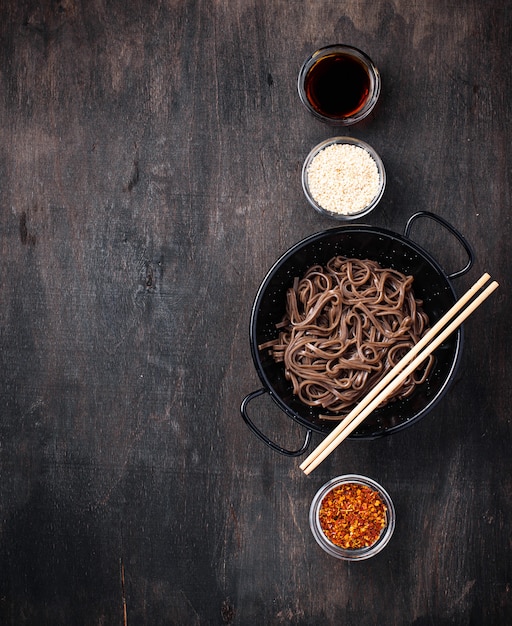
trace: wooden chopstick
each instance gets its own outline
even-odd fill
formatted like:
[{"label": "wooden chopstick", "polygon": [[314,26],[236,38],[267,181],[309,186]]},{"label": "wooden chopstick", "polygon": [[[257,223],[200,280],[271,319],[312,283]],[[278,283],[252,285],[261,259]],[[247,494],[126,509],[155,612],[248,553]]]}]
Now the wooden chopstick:
[{"label": "wooden chopstick", "polygon": [[320,464],[365,418],[391,394],[450,334],[463,323],[486,298],[499,286],[495,280],[457,317],[453,321],[443,332],[442,330],[455,316],[475,295],[491,277],[486,272],[451,308],[432,328],[370,392],[359,403],[343,420],[305,460],[300,467],[307,475]]},{"label": "wooden chopstick", "polygon": [[304,470],[314,459],[317,455],[325,449],[352,421],[362,411],[394,378],[446,325],[456,314],[483,286],[490,278],[489,273],[484,273],[480,279],[471,287],[425,335],[396,365],[355,407],[343,420],[317,447],[304,461],[299,467]]}]

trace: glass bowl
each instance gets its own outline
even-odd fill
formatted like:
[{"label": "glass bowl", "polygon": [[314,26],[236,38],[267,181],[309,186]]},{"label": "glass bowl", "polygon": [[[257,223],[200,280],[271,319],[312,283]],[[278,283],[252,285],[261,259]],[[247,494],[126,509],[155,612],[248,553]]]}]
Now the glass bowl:
[{"label": "glass bowl", "polygon": [[303,190],[308,201],[315,210],[324,215],[338,220],[349,221],[365,216],[375,208],[383,196],[386,184],[386,174],[382,160],[375,150],[366,142],[350,137],[333,137],[320,143],[313,148],[304,161],[301,178]]},{"label": "glass bowl", "polygon": [[362,121],[374,108],[379,98],[381,87],[380,73],[368,55],[354,46],[335,44],[318,49],[306,59],[300,70],[298,78],[298,90],[299,96],[306,109],[318,119],[334,125],[347,126]]},{"label": "glass bowl", "polygon": [[[310,506],[309,519],[310,526],[313,536],[322,549],[330,555],[343,560],[358,561],[367,559],[377,554],[388,544],[394,531],[396,514],[393,503],[389,495],[383,487],[370,478],[354,474],[348,474],[333,479],[326,483],[315,495]],[[355,485],[370,489],[374,494],[378,494],[378,501],[385,506],[385,523],[376,540],[368,546],[351,548],[342,547],[328,538],[321,525],[320,514],[324,498],[331,492],[337,488],[346,485]],[[377,512],[382,511],[378,507]]]}]

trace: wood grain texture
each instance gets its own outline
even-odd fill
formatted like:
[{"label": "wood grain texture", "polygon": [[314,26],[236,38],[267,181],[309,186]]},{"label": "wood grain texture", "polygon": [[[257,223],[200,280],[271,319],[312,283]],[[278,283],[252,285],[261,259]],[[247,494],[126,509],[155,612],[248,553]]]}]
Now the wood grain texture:
[{"label": "wood grain texture", "polygon": [[[510,344],[511,126],[509,51],[512,44],[510,3],[335,0],[288,2],[284,0],[111,0],[4,0],[0,6],[0,560],[0,622],[7,625],[44,624],[291,624],[502,625],[512,620],[510,521],[512,517]],[[339,131],[314,120],[299,104],[295,82],[302,60],[317,47],[338,41],[364,48],[382,72],[383,90],[378,108],[368,121],[342,132],[367,140],[382,156],[389,176],[385,196],[370,223],[400,232],[413,212],[428,209],[450,220],[476,249],[475,269],[453,283],[460,294],[486,269],[503,286],[466,325],[463,358],[450,392],[424,421],[399,435],[372,442],[348,441],[308,478],[298,468],[299,463],[274,453],[252,435],[239,416],[240,400],[260,385],[251,360],[248,336],[250,307],[263,276],[279,255],[305,235],[335,225],[308,208],[300,186],[301,163],[313,145]],[[328,558],[315,543],[308,526],[308,508],[315,491],[327,480],[346,471],[369,475],[385,485],[395,501],[399,521],[387,550],[368,562],[349,564]],[[304,433],[265,396],[250,405],[254,418],[265,432],[289,448],[299,446]],[[413,236],[451,272],[464,264],[464,254],[438,229],[420,225]]]}]

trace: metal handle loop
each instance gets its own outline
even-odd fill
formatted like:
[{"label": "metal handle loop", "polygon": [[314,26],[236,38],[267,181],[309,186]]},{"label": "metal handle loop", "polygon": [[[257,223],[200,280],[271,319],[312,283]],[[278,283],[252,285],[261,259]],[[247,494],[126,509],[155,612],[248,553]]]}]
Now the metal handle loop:
[{"label": "metal handle loop", "polygon": [[300,449],[293,451],[288,450],[278,445],[270,439],[257,428],[250,418],[247,412],[247,407],[250,401],[257,397],[266,393],[266,389],[262,388],[248,394],[242,401],[240,408],[241,414],[244,420],[253,433],[272,449],[286,456],[295,457],[304,454],[308,448],[311,440],[312,432],[311,430],[307,430],[304,442]]},{"label": "metal handle loop", "polygon": [[411,216],[407,222],[404,231],[404,236],[411,239],[410,232],[413,224],[418,218],[425,217],[437,222],[447,230],[457,239],[464,249],[468,256],[468,261],[465,267],[448,275],[448,279],[452,279],[464,275],[470,270],[474,262],[474,253],[472,247],[462,234],[452,225],[445,219],[435,214],[428,211],[419,211]]}]

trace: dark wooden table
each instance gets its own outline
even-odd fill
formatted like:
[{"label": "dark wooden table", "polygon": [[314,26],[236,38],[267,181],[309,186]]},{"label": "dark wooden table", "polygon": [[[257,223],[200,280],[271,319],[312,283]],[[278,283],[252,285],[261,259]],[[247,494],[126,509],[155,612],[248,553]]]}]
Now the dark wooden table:
[{"label": "dark wooden table", "polygon": [[[0,499],[0,623],[5,625],[164,624],[503,625],[512,622],[511,522],[512,518],[510,322],[512,139],[510,54],[512,7],[510,2],[333,1],[144,1],[2,0],[0,11],[0,243],[1,254]],[[371,143],[383,157],[388,177],[387,193],[369,223],[401,233],[410,214],[427,209],[451,221],[474,246],[476,260],[471,272],[452,282],[459,295],[486,269],[502,286],[466,324],[463,357],[453,385],[437,407],[413,428],[377,441],[347,441],[308,477],[297,468],[300,462],[271,451],[244,425],[239,409],[242,398],[260,385],[250,354],[248,331],[251,306],[262,278],[281,253],[304,236],[337,225],[308,208],[299,180],[303,160],[315,143],[340,132],[314,119],[299,102],[295,81],[302,61],[317,47],[339,41],[357,46],[369,53],[382,73],[383,89],[378,108],[367,122],[341,131]],[[389,546],[372,560],[352,564],[329,557],[316,545],[308,525],[308,507],[317,488],[334,476],[352,472],[368,475],[388,488],[397,509],[397,528]],[[299,447],[305,433],[264,395],[250,407],[254,418],[268,434],[287,447]],[[463,253],[435,229],[424,228],[416,239],[451,272],[463,263]]]}]

